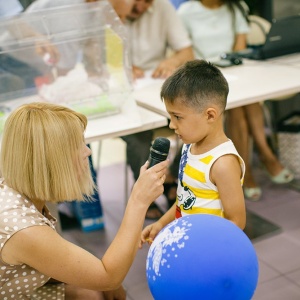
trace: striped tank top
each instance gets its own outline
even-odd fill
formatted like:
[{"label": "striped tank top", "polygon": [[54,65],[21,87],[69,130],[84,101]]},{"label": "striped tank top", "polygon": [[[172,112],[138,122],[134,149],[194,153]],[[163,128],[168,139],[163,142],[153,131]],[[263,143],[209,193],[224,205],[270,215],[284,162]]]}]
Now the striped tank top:
[{"label": "striped tank top", "polygon": [[242,171],[241,184],[243,184],[243,182],[245,171],[245,165],[243,159],[241,158],[231,140],[228,141],[219,145],[206,153],[198,155],[192,155],[190,152],[191,145],[184,144],[179,169],[179,181],[177,190],[176,209],[176,219],[186,215],[195,214],[210,214],[224,217],[224,214],[222,205],[217,188],[210,180],[210,170],[214,162],[220,157],[227,154],[232,154],[238,157]]}]

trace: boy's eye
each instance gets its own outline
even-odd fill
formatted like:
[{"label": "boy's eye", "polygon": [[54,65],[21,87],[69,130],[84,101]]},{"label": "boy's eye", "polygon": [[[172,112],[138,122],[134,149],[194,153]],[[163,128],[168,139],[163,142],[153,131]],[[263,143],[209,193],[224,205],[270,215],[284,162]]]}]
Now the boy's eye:
[{"label": "boy's eye", "polygon": [[173,116],[178,120],[179,120],[181,119],[182,118],[176,115]]}]

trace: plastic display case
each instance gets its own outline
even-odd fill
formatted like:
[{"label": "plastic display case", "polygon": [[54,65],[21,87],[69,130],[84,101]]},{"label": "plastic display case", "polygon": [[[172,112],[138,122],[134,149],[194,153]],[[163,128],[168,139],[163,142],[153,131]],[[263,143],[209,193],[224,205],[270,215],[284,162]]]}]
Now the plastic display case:
[{"label": "plastic display case", "polygon": [[110,115],[120,112],[123,101],[132,94],[131,66],[129,61],[125,28],[108,1],[103,0],[92,3],[86,3],[27,13],[23,13],[15,17],[0,20],[0,134],[5,118],[14,107],[24,103],[36,101],[43,101],[65,105],[85,114],[90,118]]},{"label": "plastic display case", "polygon": [[[21,104],[39,101],[49,102],[67,106],[84,114],[89,118],[97,118],[119,113],[124,110],[129,100],[133,102],[132,73],[128,52],[125,28],[108,1],[102,0],[96,2],[79,4],[34,12],[25,12],[15,17],[0,20],[0,138],[5,120],[11,111]],[[102,208],[98,198],[87,202],[74,202],[75,214],[81,225],[83,231],[90,231],[104,228]],[[95,171],[91,168],[92,173],[95,178]]]}]

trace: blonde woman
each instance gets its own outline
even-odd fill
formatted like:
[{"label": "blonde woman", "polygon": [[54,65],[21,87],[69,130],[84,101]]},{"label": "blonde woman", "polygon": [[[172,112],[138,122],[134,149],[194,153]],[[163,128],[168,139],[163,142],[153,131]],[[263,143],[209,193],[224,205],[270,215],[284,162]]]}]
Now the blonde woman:
[{"label": "blonde woman", "polygon": [[[149,169],[146,164],[142,166],[140,176],[133,189],[118,233],[105,254],[99,259],[83,249],[62,238],[55,230],[55,220],[50,214],[47,208],[47,202],[57,202],[76,199],[83,200],[89,197],[94,189],[87,159],[91,152],[84,142],[84,131],[87,125],[86,117],[65,107],[43,103],[33,103],[21,106],[11,113],[6,122],[3,133],[0,161],[2,177],[0,184],[0,287],[1,299],[46,299],[50,294],[54,295],[52,299],[90,299],[126,299],[125,293],[121,284],[132,263],[136,253],[145,215],[149,205],[163,192],[163,183],[168,162],[163,162]],[[108,294],[100,291],[116,290]],[[55,283],[49,279],[55,279]]]}]

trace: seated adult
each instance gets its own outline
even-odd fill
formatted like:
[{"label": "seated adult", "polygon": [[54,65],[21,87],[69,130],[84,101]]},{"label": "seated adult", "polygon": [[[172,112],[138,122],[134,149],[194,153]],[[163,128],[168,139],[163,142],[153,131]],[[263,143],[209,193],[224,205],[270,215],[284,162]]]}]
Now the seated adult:
[{"label": "seated adult", "polygon": [[[144,77],[146,71],[150,72],[151,76],[155,78],[165,78],[172,74],[177,68],[187,61],[194,58],[190,40],[186,31],[172,4],[167,0],[136,0],[133,7],[127,18],[126,26],[128,30],[130,49],[130,54],[133,66],[133,74],[134,78],[140,78]],[[139,133],[122,137],[127,144],[126,154],[128,163],[132,169],[135,181],[138,178],[139,168],[148,157],[151,144],[153,137],[153,130]],[[162,213],[157,205],[153,204],[146,217],[155,219],[160,217]]]}]

